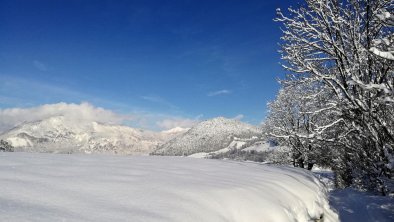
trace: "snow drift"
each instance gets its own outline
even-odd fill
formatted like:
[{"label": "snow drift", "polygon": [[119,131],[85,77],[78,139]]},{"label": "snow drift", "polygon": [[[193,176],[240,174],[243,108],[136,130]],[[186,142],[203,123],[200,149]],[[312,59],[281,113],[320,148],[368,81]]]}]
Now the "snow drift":
[{"label": "snow drift", "polygon": [[239,162],[186,158],[182,157],[130,156],[70,155],[34,153],[0,153],[0,177],[2,193],[0,191],[0,221],[172,221],[218,221],[315,221],[323,217],[325,222],[338,220],[336,215],[329,207],[325,189],[311,173],[298,169]]}]

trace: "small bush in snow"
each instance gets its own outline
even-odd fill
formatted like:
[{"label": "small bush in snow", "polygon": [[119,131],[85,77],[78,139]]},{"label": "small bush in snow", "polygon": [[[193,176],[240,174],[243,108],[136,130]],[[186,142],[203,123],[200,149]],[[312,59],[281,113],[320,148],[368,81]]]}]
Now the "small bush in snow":
[{"label": "small bush in snow", "polygon": [[14,150],[13,146],[6,141],[4,140],[0,140],[0,152],[13,152]]}]

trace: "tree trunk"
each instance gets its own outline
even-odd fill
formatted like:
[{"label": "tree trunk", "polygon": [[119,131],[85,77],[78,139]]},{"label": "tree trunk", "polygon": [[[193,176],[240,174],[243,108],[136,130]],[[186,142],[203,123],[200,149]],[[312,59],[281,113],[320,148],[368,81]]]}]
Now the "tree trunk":
[{"label": "tree trunk", "polygon": [[312,163],[308,163],[307,168],[308,170],[312,170],[314,164]]},{"label": "tree trunk", "polygon": [[298,165],[300,168],[304,168],[304,160],[301,158],[299,158],[298,161]]}]

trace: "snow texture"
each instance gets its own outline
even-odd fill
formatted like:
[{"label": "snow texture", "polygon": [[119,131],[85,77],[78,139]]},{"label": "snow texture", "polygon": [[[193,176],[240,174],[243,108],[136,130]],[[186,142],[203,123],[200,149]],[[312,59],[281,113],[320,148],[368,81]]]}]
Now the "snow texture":
[{"label": "snow texture", "polygon": [[366,192],[362,192],[349,188],[341,190],[337,190],[330,192],[330,202],[337,211],[339,215],[341,221],[348,222],[357,222],[361,221],[366,222],[390,222],[394,221],[394,198],[386,196],[378,196],[370,194]]},{"label": "snow texture", "polygon": [[394,57],[393,52],[388,52],[382,51],[375,47],[373,47],[369,50],[373,53],[383,58],[391,60],[394,60]]},{"label": "snow texture", "polygon": [[314,173],[330,192],[329,193],[329,201],[331,205],[339,215],[339,220],[346,222],[373,222],[377,221],[382,222],[389,222],[394,221],[394,197],[390,196],[381,196],[372,194],[368,192],[357,191],[357,190],[351,188],[341,189],[335,189],[334,180],[334,174],[331,169],[326,169],[315,166],[313,170]]},{"label": "snow texture", "polygon": [[229,161],[224,161],[178,157],[86,155],[45,154],[41,153],[0,153],[0,179],[1,183],[0,202],[0,221],[148,221],[190,221],[218,222],[239,221],[316,221],[323,216],[325,222],[338,221],[337,215],[330,209],[324,186],[309,172],[299,169]]}]

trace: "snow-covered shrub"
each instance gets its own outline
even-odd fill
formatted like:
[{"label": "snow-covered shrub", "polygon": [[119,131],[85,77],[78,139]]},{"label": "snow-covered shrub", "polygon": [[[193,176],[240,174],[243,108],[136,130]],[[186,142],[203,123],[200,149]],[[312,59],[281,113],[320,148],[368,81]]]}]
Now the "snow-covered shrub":
[{"label": "snow-covered shrub", "polygon": [[229,159],[241,161],[247,161],[262,162],[271,161],[272,158],[271,158],[273,151],[257,151],[253,150],[247,151],[236,149],[231,149],[230,151],[221,153],[215,153],[211,155],[210,156],[211,159]]},{"label": "snow-covered shrub", "polygon": [[13,152],[14,150],[13,146],[6,141],[4,140],[0,140],[0,153],[1,151],[6,152]]}]

